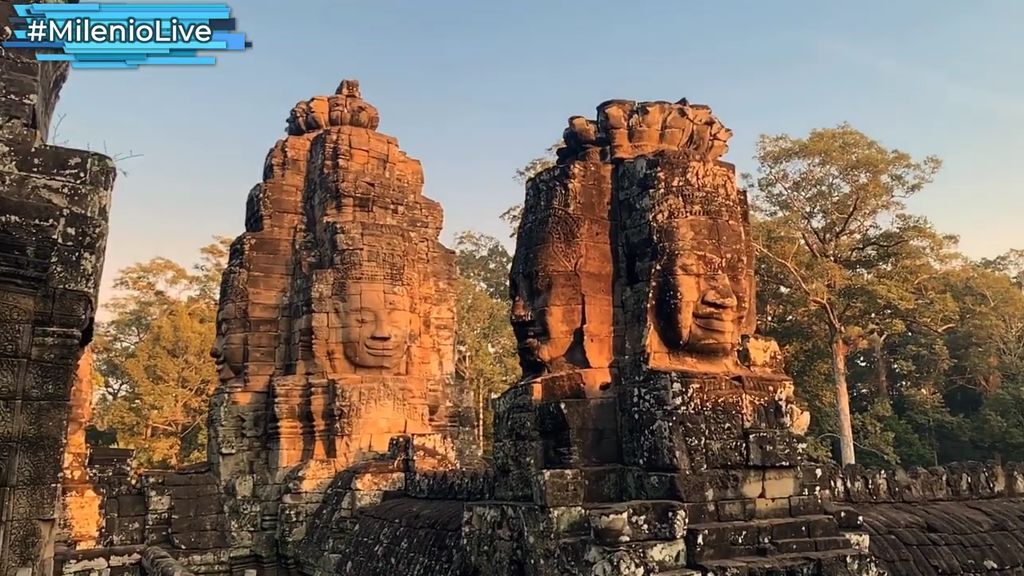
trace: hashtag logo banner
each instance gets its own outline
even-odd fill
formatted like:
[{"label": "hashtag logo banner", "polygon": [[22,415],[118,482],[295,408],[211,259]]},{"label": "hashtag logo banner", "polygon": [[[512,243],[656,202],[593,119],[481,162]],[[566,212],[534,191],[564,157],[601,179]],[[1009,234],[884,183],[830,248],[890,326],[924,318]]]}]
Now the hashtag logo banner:
[{"label": "hashtag logo banner", "polygon": [[6,49],[24,49],[33,51],[38,61],[69,61],[74,68],[99,69],[135,69],[144,65],[213,65],[217,58],[200,53],[223,51],[243,51],[252,46],[243,33],[235,32],[235,21],[228,6],[224,4],[164,4],[81,3],[77,4],[26,4],[14,5],[16,16],[11,19],[12,37],[1,45]]}]

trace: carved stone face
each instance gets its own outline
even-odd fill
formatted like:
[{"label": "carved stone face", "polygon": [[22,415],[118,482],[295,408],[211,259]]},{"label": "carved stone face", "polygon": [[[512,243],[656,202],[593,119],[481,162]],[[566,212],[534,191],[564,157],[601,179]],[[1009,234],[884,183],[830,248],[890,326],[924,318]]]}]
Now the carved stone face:
[{"label": "carved stone face", "polygon": [[[559,252],[554,245],[547,245],[528,252],[526,258],[532,270],[522,275],[514,274],[509,278],[512,298],[511,324],[518,343],[520,365],[525,375],[536,375],[548,370],[558,370],[554,365],[565,365],[583,368],[588,367],[580,336],[584,318],[579,296],[581,289],[577,275],[567,271],[568,262],[578,260],[571,246],[562,246]],[[568,261],[561,259],[568,256]]]},{"label": "carved stone face", "polygon": [[518,298],[513,304],[513,331],[517,338],[521,366],[526,374],[537,373],[557,359],[566,357],[573,342],[573,333],[571,328],[580,325],[580,312],[578,308],[565,306],[547,306],[527,312],[529,305]]},{"label": "carved stone face", "polygon": [[411,321],[410,300],[404,288],[390,286],[379,282],[362,282],[354,281],[347,286],[345,301],[341,306],[340,324],[338,337],[346,358],[357,367],[392,370],[399,368],[408,351]]},{"label": "carved stone face", "polygon": [[219,379],[221,383],[226,383],[242,373],[243,367],[243,345],[244,335],[228,333],[229,327],[227,322],[222,321],[218,323],[217,335],[209,354],[215,361]]},{"label": "carved stone face", "polygon": [[[675,252],[663,264],[658,278],[655,305],[655,325],[663,342],[669,349],[707,357],[724,357],[732,354],[738,345],[750,304],[751,297],[743,229],[740,225],[693,218],[676,225],[683,227],[692,227],[696,233],[688,236],[697,239],[682,245],[674,245]],[[719,232],[712,236],[708,234],[709,229]]]}]

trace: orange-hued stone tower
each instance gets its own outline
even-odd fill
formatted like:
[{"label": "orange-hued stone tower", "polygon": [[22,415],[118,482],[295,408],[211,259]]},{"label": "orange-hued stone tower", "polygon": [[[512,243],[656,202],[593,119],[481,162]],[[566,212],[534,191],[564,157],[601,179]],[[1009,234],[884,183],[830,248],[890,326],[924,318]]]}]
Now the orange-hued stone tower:
[{"label": "orange-hued stone tower", "polygon": [[473,430],[459,395],[451,386],[454,357],[454,258],[438,241],[443,219],[440,204],[422,196],[423,174],[420,162],[400,151],[396,139],[377,132],[378,110],[361,98],[358,82],[345,80],[331,97],[315,97],[296,105],[288,118],[287,133],[268,154],[263,181],[249,193],[245,232],[235,241],[223,280],[214,355],[220,369],[221,384],[212,403],[210,453],[236,514],[232,529],[234,554],[272,557],[276,542],[300,538],[305,515],[319,502],[319,494],[339,470],[385,451],[394,435],[441,434],[466,455],[474,450],[458,441],[460,429]]}]

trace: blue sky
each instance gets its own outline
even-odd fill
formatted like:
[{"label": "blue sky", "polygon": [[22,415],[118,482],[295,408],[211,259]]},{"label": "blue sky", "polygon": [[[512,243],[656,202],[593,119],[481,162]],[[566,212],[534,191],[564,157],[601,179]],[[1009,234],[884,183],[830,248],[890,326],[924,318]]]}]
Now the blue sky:
[{"label": "blue sky", "polygon": [[260,180],[265,153],[283,133],[286,115],[297,100],[332,92],[342,77],[359,79],[364,97],[381,111],[380,131],[396,136],[405,151],[425,164],[426,194],[445,206],[445,241],[466,228],[504,237],[508,231],[497,215],[523,197],[513,172],[558,138],[569,115],[593,116],[595,105],[609,98],[688,100],[708,104],[735,134],[727,159],[751,171],[754,140],[762,133],[806,134],[809,130],[846,121],[885,144],[921,157],[936,153],[945,163],[935,183],[911,201],[911,209],[932,219],[940,230],[961,235],[961,248],[971,257],[991,256],[1024,244],[1024,78],[1019,64],[1024,56],[1024,2],[975,0],[971,2],[900,1],[822,2],[803,1],[635,2],[384,0],[237,0],[231,3],[239,27],[255,45],[250,51],[220,55],[216,66],[163,68],[132,71],[73,71],[56,112],[64,116],[55,140],[114,154],[143,154],[120,164],[129,173],[116,183],[104,283],[108,287],[119,268],[158,255],[189,263],[214,234],[237,236],[242,230],[246,194]]}]

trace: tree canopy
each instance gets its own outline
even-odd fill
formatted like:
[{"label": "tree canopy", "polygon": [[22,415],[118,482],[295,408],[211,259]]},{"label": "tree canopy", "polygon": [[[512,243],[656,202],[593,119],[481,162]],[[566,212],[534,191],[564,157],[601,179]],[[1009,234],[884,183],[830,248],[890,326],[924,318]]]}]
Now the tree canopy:
[{"label": "tree canopy", "polygon": [[216,242],[201,249],[199,262],[190,269],[162,257],[132,265],[120,271],[113,287],[120,292],[108,305],[112,320],[100,325],[94,346],[101,383],[94,413],[95,427],[120,446],[135,448],[137,462],[144,467],[170,467],[205,459],[207,402],[217,382],[216,370],[208,355],[215,336],[215,318],[221,271],[226,263],[228,239],[218,238]]},{"label": "tree canopy", "polygon": [[[1013,418],[1005,408],[1021,385],[1020,356],[1024,341],[1020,325],[1024,312],[1020,278],[1020,250],[976,263],[957,252],[956,237],[938,232],[927,219],[907,212],[904,200],[923,191],[942,165],[935,156],[916,160],[900,150],[890,150],[845,123],[836,127],[814,130],[805,138],[762,136],[756,149],[757,176],[747,178],[753,193],[755,245],[758,251],[759,327],[781,342],[800,393],[815,415],[812,446],[820,457],[837,456],[844,462],[854,462],[854,455],[868,463],[934,464],[957,458],[1020,455],[1019,447],[982,430],[1006,429]],[[838,439],[838,455],[832,447]]]},{"label": "tree canopy", "polygon": [[509,308],[507,282],[511,256],[496,238],[473,232],[463,232],[457,235],[455,248],[460,278],[457,287],[456,329],[457,343],[457,378],[468,384],[473,391],[477,408],[477,416],[480,426],[478,434],[486,450],[491,444],[492,418],[490,400],[515,382],[519,375],[516,344],[509,320]]}]

